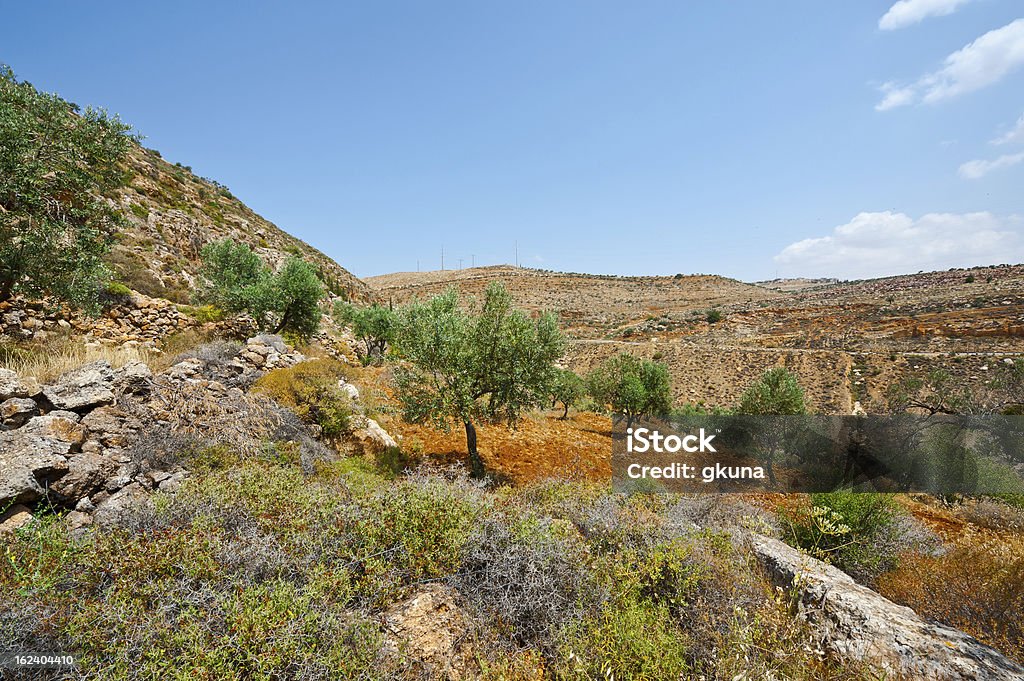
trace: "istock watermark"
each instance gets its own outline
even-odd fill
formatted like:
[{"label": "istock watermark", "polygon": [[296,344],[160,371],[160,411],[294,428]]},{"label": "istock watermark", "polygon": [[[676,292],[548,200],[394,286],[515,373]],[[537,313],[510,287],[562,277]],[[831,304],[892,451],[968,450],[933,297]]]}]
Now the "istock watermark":
[{"label": "istock watermark", "polygon": [[1024,417],[1018,416],[896,416],[687,416],[627,425],[619,419],[613,426],[613,484],[619,491],[712,492],[815,492],[848,489],[891,492],[926,492],[934,494],[1024,494]]}]

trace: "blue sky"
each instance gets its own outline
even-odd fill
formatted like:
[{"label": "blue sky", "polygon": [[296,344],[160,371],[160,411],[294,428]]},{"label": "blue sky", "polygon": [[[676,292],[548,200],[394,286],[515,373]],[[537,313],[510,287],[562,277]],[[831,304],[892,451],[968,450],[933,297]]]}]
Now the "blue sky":
[{"label": "blue sky", "polygon": [[517,242],[521,264],[558,270],[626,274],[717,273],[748,280],[798,275],[856,277],[976,264],[1024,261],[1024,10],[1019,0],[901,0],[844,2],[739,0],[715,3],[574,1],[303,3],[256,2],[92,3],[38,1],[7,4],[0,27],[0,59],[39,88],[117,112],[167,158],[223,183],[259,213],[317,247],[360,276],[438,267],[443,244],[447,266],[511,262]]}]

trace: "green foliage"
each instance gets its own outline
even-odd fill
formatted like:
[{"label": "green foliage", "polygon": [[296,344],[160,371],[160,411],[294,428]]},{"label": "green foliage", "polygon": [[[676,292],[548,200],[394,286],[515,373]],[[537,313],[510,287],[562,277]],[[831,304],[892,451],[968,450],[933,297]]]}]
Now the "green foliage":
[{"label": "green foliage", "polygon": [[783,367],[775,367],[764,372],[758,380],[743,393],[736,409],[736,413],[751,415],[796,415],[808,413],[803,391],[794,375]]},{"label": "green foliage", "polygon": [[365,350],[361,358],[365,364],[383,359],[389,345],[394,341],[397,329],[398,316],[392,309],[377,304],[361,307],[342,301],[336,301],[332,316],[338,324],[350,326],[355,336],[363,341]]},{"label": "green foliage", "polygon": [[723,319],[723,315],[720,310],[714,309],[710,309],[706,312],[705,317],[706,321],[710,324],[715,324]]},{"label": "green foliage", "polygon": [[320,302],[325,294],[313,266],[297,258],[289,258],[280,270],[274,274],[248,245],[227,239],[209,244],[202,249],[203,268],[202,274],[207,283],[200,289],[197,297],[200,302],[213,305],[229,313],[248,313],[256,320],[261,329],[275,333],[290,332],[304,339],[318,331],[320,320]]},{"label": "green foliage", "polygon": [[177,306],[177,309],[192,318],[203,323],[220,321],[225,318],[225,311],[213,304],[208,304],[197,306],[181,305]]},{"label": "green foliage", "polygon": [[407,363],[396,370],[396,383],[405,418],[411,422],[431,421],[447,429],[452,421],[463,424],[467,433],[467,443],[474,475],[483,476],[485,467],[476,450],[474,420],[501,418],[511,423],[518,419],[523,410],[543,402],[555,372],[554,362],[563,354],[564,343],[554,316],[546,313],[533,320],[523,312],[513,309],[511,296],[500,283],[492,283],[487,289],[479,311],[471,313],[460,308],[458,296],[454,289],[423,303],[413,303],[400,312],[395,346],[397,355]]},{"label": "green foliage", "polygon": [[266,281],[270,275],[269,269],[255,252],[247,244],[234,242],[230,237],[220,241],[207,244],[201,250],[203,265],[201,273],[206,282],[198,292],[198,298],[201,302],[215,306],[229,313],[248,312],[256,307],[265,294]]},{"label": "green foliage", "polygon": [[269,319],[275,333],[291,332],[302,338],[307,338],[315,333],[319,328],[321,316],[320,303],[324,296],[324,291],[313,266],[296,257],[291,257],[285,264],[269,281],[268,307],[260,317]]},{"label": "green foliage", "polygon": [[143,220],[147,219],[149,215],[149,211],[143,204],[131,203],[130,208],[131,212],[137,217]]},{"label": "green foliage", "polygon": [[846,491],[811,494],[810,504],[795,511],[781,513],[785,528],[787,541],[807,551],[810,555],[834,564],[857,577],[869,580],[895,565],[897,558],[898,542],[890,542],[888,535],[896,528],[895,523],[900,511],[886,494]]},{"label": "green foliage", "polygon": [[347,395],[338,387],[338,382],[345,374],[343,364],[331,359],[316,359],[300,363],[292,367],[275,369],[263,375],[254,386],[254,390],[272,397],[281,404],[290,408],[303,420],[320,426],[322,434],[331,439],[347,433],[352,412],[352,405]]},{"label": "green foliage", "polygon": [[48,294],[75,305],[95,310],[103,281],[109,276],[103,260],[125,218],[104,198],[124,183],[120,164],[133,142],[129,126],[104,111],[90,108],[83,111],[57,96],[37,91],[29,82],[19,82],[9,67],[0,65],[0,302],[19,292],[32,296]]},{"label": "green foliage", "polygon": [[558,677],[568,679],[677,679],[688,678],[689,667],[686,646],[681,644],[681,632],[675,624],[667,606],[634,597],[620,597],[568,633],[563,649],[562,668],[558,670]]},{"label": "green foliage", "polygon": [[562,419],[566,419],[570,408],[586,395],[586,384],[583,378],[571,370],[561,368],[556,374],[551,390],[552,402],[561,402],[564,408]]},{"label": "green foliage", "polygon": [[586,380],[588,391],[597,402],[610,405],[612,409],[626,417],[628,427],[637,418],[666,416],[671,408],[671,388],[667,367],[662,363],[643,359],[627,353],[618,355],[607,360],[588,375]]}]

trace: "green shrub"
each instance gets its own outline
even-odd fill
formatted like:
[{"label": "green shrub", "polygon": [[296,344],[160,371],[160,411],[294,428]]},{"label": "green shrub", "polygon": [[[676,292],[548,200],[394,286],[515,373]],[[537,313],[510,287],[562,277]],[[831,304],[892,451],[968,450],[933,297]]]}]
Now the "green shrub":
[{"label": "green shrub", "polygon": [[203,264],[202,274],[207,283],[197,293],[198,302],[214,305],[230,313],[248,313],[254,318],[261,329],[275,333],[290,332],[306,339],[318,330],[321,316],[320,303],[325,293],[312,265],[296,257],[289,258],[277,272],[273,272],[250,247],[227,238],[204,246],[201,253]]},{"label": "green shrub", "polygon": [[723,319],[723,315],[720,310],[714,309],[710,309],[706,312],[705,317],[706,321],[710,324],[715,324]]},{"label": "green shrub", "polygon": [[199,306],[183,305],[178,305],[176,309],[199,322],[204,323],[222,321],[226,316],[223,310],[212,304],[208,304]]},{"label": "green shrub", "polygon": [[563,644],[556,674],[559,678],[574,679],[673,679],[688,678],[689,668],[686,647],[681,640],[682,634],[667,607],[644,599],[626,597],[618,599],[569,631]]},{"label": "green shrub", "polygon": [[588,391],[595,401],[608,405],[615,411],[625,416],[628,427],[638,418],[664,416],[668,414],[672,401],[670,380],[666,364],[640,358],[628,353],[624,353],[608,359],[588,374],[586,380]]},{"label": "green shrub", "polygon": [[834,564],[858,579],[870,583],[880,574],[895,567],[901,553],[911,549],[918,540],[923,541],[924,537],[915,537],[900,510],[888,495],[877,493],[839,492],[811,494],[809,504],[795,511],[782,511],[781,516],[787,541],[817,558]]},{"label": "green shrub", "polygon": [[255,391],[270,396],[283,405],[290,408],[304,421],[320,426],[323,436],[334,439],[348,431],[352,414],[352,405],[350,399],[338,386],[338,381],[346,375],[344,365],[334,359],[313,359],[288,368],[274,369],[258,379],[254,386]]}]

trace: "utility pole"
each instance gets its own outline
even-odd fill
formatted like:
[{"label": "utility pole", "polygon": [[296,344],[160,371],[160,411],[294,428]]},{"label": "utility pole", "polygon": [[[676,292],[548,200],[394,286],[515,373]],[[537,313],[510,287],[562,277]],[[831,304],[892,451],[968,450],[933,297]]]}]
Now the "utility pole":
[{"label": "utility pole", "polygon": [[442,245],[441,250],[441,271],[444,271],[445,267],[444,266],[444,248]]},{"label": "utility pole", "polygon": [[471,268],[475,268],[475,254],[471,254]]},{"label": "utility pole", "polygon": [[458,269],[461,270],[462,268],[463,258],[459,258],[458,261]]},{"label": "utility pole", "polygon": [[419,274],[420,270],[420,262],[417,258],[417,271]]},{"label": "utility pole", "polygon": [[515,244],[514,249],[515,247],[515,267],[519,268],[518,247],[518,242],[517,240],[513,243]]}]

